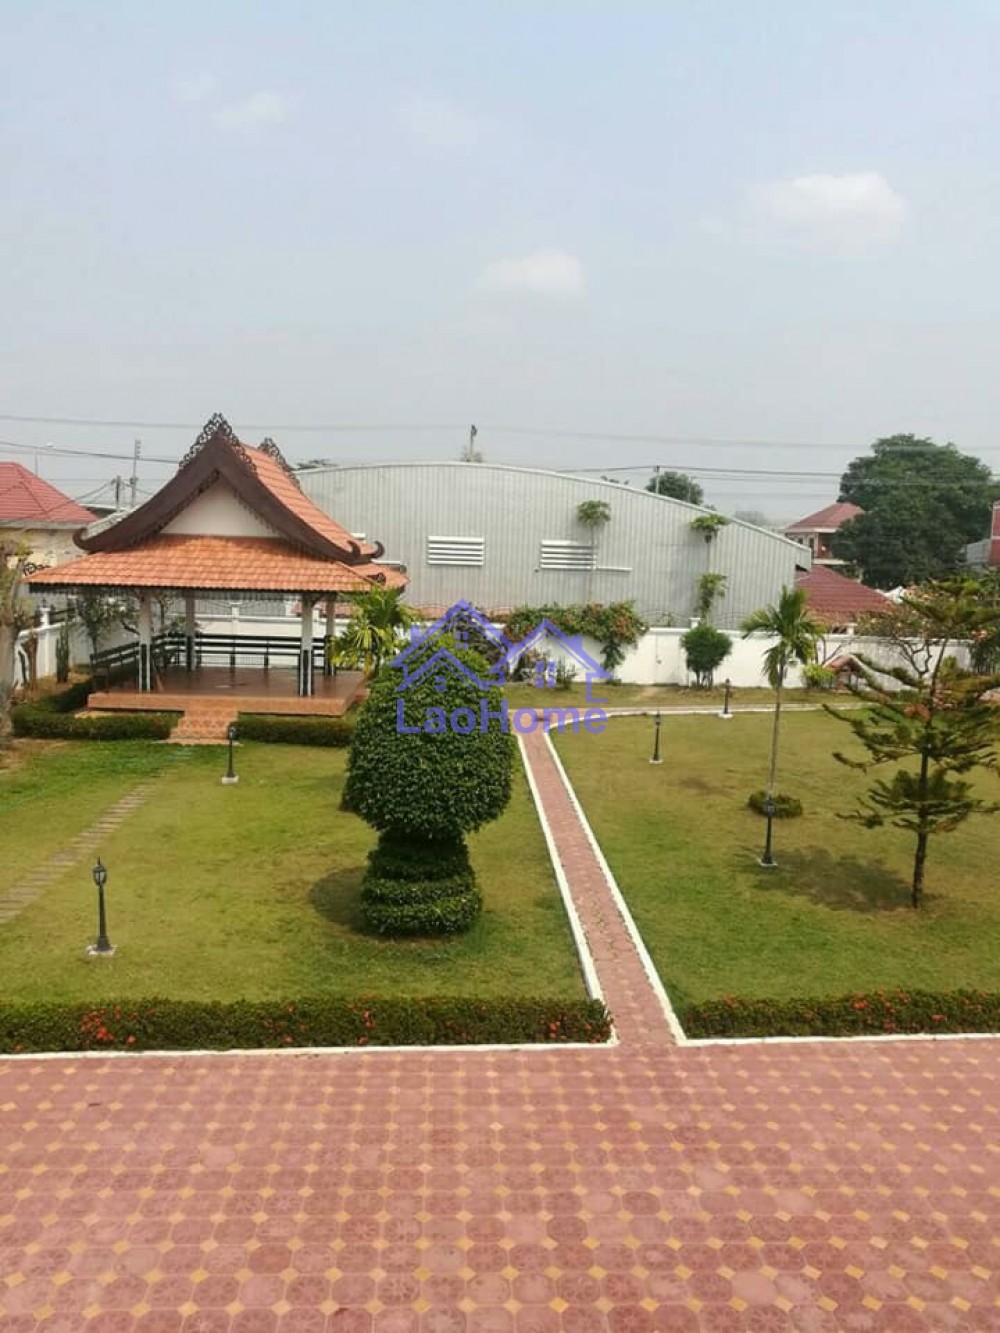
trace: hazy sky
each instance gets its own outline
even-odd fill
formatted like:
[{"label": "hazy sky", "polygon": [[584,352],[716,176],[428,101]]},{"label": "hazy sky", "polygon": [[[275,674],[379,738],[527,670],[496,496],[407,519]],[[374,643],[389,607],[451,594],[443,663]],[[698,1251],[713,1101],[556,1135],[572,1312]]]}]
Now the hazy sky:
[{"label": "hazy sky", "polygon": [[[1000,6],[993,0],[820,3],[816,0],[473,3],[53,3],[0,1],[0,414],[196,423],[220,409],[239,427],[269,427],[291,458],[456,458],[471,421],[490,460],[591,469],[636,464],[836,473],[878,435],[907,429],[951,440],[1000,468],[1000,382],[995,363],[1000,257]],[[122,451],[138,433],[147,455],[180,456],[195,430],[51,425],[0,419],[4,441]],[[835,478],[703,479],[710,502],[793,517],[835,497]],[[126,464],[48,456],[41,472],[79,495]],[[627,435],[772,441],[735,446],[615,440]],[[395,431],[292,431],[306,424],[401,427]],[[501,427],[591,433],[592,439],[510,433]],[[155,486],[166,470],[144,467],[143,485]]]}]

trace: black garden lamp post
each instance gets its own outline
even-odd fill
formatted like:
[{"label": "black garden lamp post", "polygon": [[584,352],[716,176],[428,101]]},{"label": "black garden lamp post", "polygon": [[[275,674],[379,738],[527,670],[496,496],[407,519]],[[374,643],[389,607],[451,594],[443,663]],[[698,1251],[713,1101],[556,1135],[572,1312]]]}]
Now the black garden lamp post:
[{"label": "black garden lamp post", "polygon": [[727,676],[724,682],[724,698],[723,709],[718,715],[719,719],[730,720],[733,715],[730,709],[731,681]]},{"label": "black garden lamp post", "polygon": [[107,879],[107,869],[99,858],[93,869],[93,879],[98,891],[98,933],[96,943],[88,948],[88,953],[95,955],[112,955],[115,950],[108,937],[107,926],[105,896],[105,887]]},{"label": "black garden lamp post", "polygon": [[226,785],[232,785],[240,781],[234,770],[234,744],[237,738],[237,727],[235,722],[231,722],[227,727],[226,733],[228,744],[228,767],[226,775],[222,779],[222,783]]},{"label": "black garden lamp post", "polygon": [[661,718],[660,713],[658,710],[654,716],[654,747],[652,756],[649,762],[652,764],[661,764],[662,760],[660,756],[660,740]]},{"label": "black garden lamp post", "polygon": [[764,811],[766,819],[766,833],[764,850],[759,862],[762,867],[769,868],[776,867],[777,863],[774,859],[772,851],[772,827],[776,809],[775,802],[772,794],[768,792],[764,804]]}]

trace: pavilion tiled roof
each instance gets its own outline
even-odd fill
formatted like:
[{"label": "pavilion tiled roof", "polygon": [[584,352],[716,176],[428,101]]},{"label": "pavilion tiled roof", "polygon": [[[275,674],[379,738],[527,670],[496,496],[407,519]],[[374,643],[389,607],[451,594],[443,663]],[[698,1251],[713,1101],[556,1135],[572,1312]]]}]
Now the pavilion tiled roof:
[{"label": "pavilion tiled roof", "polygon": [[881,592],[848,578],[835,570],[825,566],[815,565],[810,571],[798,574],[795,580],[796,586],[806,589],[809,611],[828,624],[849,624],[855,622],[860,614],[887,610],[892,604]]},{"label": "pavilion tiled roof", "polygon": [[850,502],[838,501],[802,519],[785,529],[785,535],[800,533],[835,531],[843,524],[863,513],[862,508]]},{"label": "pavilion tiled roof", "polygon": [[369,562],[353,565],[307,554],[280,539],[185,535],[159,535],[126,551],[94,552],[70,563],[31,575],[31,586],[53,590],[78,587],[109,588],[149,588],[197,591],[247,591],[289,594],[310,593],[322,595],[364,591],[375,583],[392,588],[405,585],[405,575]]},{"label": "pavilion tiled roof", "polygon": [[[55,569],[31,575],[31,590],[69,591],[77,587],[209,592],[232,591],[330,596],[363,591],[375,585],[400,589],[408,581],[403,573],[377,563],[383,546],[356,538],[304,495],[294,474],[270,439],[253,449],[241,443],[223,417],[212,417],[173,476],[149,501],[112,523],[76,535],[75,541],[88,554]],[[165,532],[172,520],[217,484],[228,488],[245,508],[259,517],[274,537]]]},{"label": "pavilion tiled roof", "polygon": [[30,524],[40,526],[80,527],[93,521],[94,515],[49,483],[16,462],[0,462],[0,523]]}]

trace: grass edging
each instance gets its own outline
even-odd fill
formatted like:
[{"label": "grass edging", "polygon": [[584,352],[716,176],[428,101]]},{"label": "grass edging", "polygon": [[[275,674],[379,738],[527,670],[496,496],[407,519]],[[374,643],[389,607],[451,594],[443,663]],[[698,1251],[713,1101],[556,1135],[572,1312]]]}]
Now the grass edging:
[{"label": "grass edging", "polygon": [[681,1008],[678,1017],[688,1040],[704,1038],[829,1037],[898,1034],[934,1035],[941,1033],[1000,1033],[1000,993],[966,990],[933,992],[892,989],[815,999],[797,998],[783,1000],[729,996]]},{"label": "grass edging", "polygon": [[225,1001],[150,999],[95,1004],[86,1002],[0,1005],[0,1054],[110,1050],[249,1050],[270,1048],[553,1043],[602,1043],[611,1039],[611,1017],[600,1000],[427,998],[354,998],[334,996],[291,1000]]}]

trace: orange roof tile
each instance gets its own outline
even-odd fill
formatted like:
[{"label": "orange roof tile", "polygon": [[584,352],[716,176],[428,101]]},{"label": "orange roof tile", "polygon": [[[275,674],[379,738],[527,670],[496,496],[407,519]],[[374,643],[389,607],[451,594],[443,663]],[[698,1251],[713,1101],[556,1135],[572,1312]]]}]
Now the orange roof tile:
[{"label": "orange roof tile", "polygon": [[337,545],[349,549],[353,546],[359,548],[362,554],[374,554],[376,548],[373,544],[360,541],[328,515],[306,495],[279,462],[260,449],[244,446],[245,453],[251,460],[259,480],[285,507],[316,531]]},{"label": "orange roof tile", "polygon": [[289,543],[278,539],[172,535],[160,534],[126,551],[97,551],[64,565],[30,576],[30,588],[88,587],[252,591],[329,594],[364,591],[376,583],[391,587],[405,586],[405,576],[372,562],[351,565],[306,554]]}]

